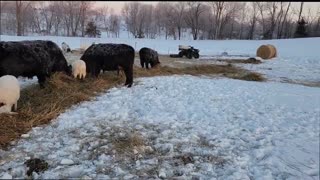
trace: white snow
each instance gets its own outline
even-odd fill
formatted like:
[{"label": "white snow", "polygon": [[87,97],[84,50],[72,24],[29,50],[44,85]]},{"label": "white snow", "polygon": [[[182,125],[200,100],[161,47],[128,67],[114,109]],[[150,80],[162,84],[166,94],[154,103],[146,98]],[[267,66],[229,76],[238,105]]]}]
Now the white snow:
[{"label": "white snow", "polygon": [[[133,46],[137,51],[143,47],[149,47],[163,54],[178,53],[178,45],[190,45],[200,49],[200,63],[223,63],[207,59],[218,58],[227,61],[228,58],[237,59],[255,57],[257,48],[263,44],[272,44],[277,48],[278,56],[270,60],[262,60],[263,64],[234,64],[264,74],[268,78],[269,82],[252,82],[229,79],[213,79],[208,77],[178,76],[134,79],[136,85],[131,88],[114,88],[90,102],[85,102],[73,107],[46,126],[33,128],[28,134],[22,135],[23,139],[13,143],[9,150],[0,150],[0,179],[13,178],[26,178],[25,174],[27,170],[23,162],[30,158],[43,158],[49,165],[49,169],[42,173],[34,174],[34,179],[83,178],[105,179],[116,178],[131,179],[145,177],[166,178],[179,177],[185,180],[192,177],[206,179],[319,179],[319,169],[320,97],[319,88],[315,88],[279,82],[284,80],[320,82],[320,38],[310,38],[271,40],[200,40],[196,41],[174,40],[115,38],[89,38],[45,36],[12,36],[0,35],[0,41],[42,40],[52,40],[60,46],[65,41],[72,49],[79,48],[81,44],[102,43],[124,43]],[[133,131],[139,132],[148,143],[143,150],[133,148],[131,152],[134,157],[123,157],[115,151],[111,139],[115,137],[124,138]],[[37,77],[32,79],[18,78],[21,88],[37,83]],[[178,157],[184,155],[190,158],[186,164]],[[229,56],[222,56],[222,52],[227,52]],[[187,64],[193,62],[180,61]]]},{"label": "white snow", "polygon": [[[265,74],[270,80],[279,81],[289,79],[295,81],[301,81],[320,82],[320,52],[318,48],[320,45],[320,38],[305,38],[291,39],[269,40],[174,40],[152,39],[115,38],[93,38],[71,37],[43,36],[15,36],[1,35],[0,37],[1,41],[41,40],[50,40],[56,43],[61,47],[61,42],[66,42],[73,49],[80,48],[81,44],[85,44],[89,45],[93,43],[123,43],[133,46],[137,52],[143,47],[148,47],[158,51],[159,54],[169,54],[178,53],[178,45],[190,45],[200,49],[200,59],[206,59],[211,56],[221,56],[222,52],[227,52],[234,59],[241,59],[251,57],[255,57],[258,47],[264,44],[271,44],[276,47],[278,56],[271,60],[263,60],[262,64],[255,65],[249,64],[236,64],[251,70]],[[222,56],[220,59],[231,58]]]},{"label": "white snow", "polygon": [[22,89],[30,85],[38,83],[38,79],[35,75],[32,79],[25,78],[23,77],[19,77],[18,79],[20,86],[21,90]]},{"label": "white snow", "polygon": [[[31,138],[21,140],[15,145],[6,150],[0,150],[0,177],[10,175],[14,178],[25,178],[26,168],[24,164],[25,157],[42,158],[50,165],[48,170],[37,175],[39,179],[76,178],[117,178],[161,177],[166,178],[179,177],[183,179],[194,177],[204,179],[212,178],[221,179],[319,179],[319,137],[320,97],[319,88],[315,88],[298,85],[274,82],[253,82],[221,78],[213,79],[208,77],[180,76],[170,76],[135,79],[140,82],[131,88],[122,87],[111,89],[106,93],[89,102],[85,102],[73,107],[61,115],[49,125],[35,128],[29,133]],[[126,159],[114,151],[111,139],[115,137],[124,138],[133,131],[137,131],[156,152],[148,154],[140,154],[138,159]],[[192,159],[185,165],[179,156],[188,154]],[[75,163],[66,167],[59,164],[65,159],[71,160]]]},{"label": "white snow", "polygon": [[68,159],[62,159],[60,163],[60,164],[65,165],[71,165],[75,163],[71,160],[69,159]]},{"label": "white snow", "polygon": [[28,134],[22,134],[21,137],[24,138],[29,138],[31,136]]},{"label": "white snow", "polygon": [[8,173],[4,173],[0,178],[1,179],[12,179],[12,176]]}]

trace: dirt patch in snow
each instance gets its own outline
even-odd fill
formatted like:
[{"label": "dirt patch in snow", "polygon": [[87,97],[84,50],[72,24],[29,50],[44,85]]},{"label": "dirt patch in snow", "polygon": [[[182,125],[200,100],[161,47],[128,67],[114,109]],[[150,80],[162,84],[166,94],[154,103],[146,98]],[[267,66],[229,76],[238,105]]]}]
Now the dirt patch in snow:
[{"label": "dirt patch in snow", "polygon": [[24,164],[28,167],[27,176],[31,176],[33,172],[39,173],[44,171],[48,169],[48,163],[46,161],[36,158],[35,159],[31,159],[27,160]]}]

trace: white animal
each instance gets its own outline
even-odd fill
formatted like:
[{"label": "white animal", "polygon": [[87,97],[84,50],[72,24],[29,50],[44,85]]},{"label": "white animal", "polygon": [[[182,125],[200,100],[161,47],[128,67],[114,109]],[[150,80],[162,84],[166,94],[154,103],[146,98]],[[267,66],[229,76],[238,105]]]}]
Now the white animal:
[{"label": "white animal", "polygon": [[71,50],[69,46],[70,45],[67,45],[64,41],[62,44],[62,50],[65,52],[70,52]]},{"label": "white animal", "polygon": [[77,60],[73,62],[72,65],[72,73],[74,78],[77,78],[79,76],[80,79],[82,79],[86,77],[86,65],[84,61],[82,60]]},{"label": "white animal", "polygon": [[0,78],[0,113],[5,113],[14,114],[18,114],[15,112],[11,112],[13,105],[13,110],[16,111],[17,111],[17,104],[20,97],[20,86],[18,81],[16,77],[11,75],[5,75],[1,77]]}]

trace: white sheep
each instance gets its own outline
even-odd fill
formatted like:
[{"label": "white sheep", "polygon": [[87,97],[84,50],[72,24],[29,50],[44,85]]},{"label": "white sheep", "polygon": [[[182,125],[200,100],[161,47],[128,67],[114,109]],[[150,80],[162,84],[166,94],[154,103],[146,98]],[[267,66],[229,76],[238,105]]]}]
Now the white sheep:
[{"label": "white sheep", "polygon": [[79,76],[80,79],[82,79],[86,77],[86,65],[84,61],[82,60],[77,60],[73,62],[72,65],[72,73],[74,78],[77,78]]},{"label": "white sheep", "polygon": [[11,75],[6,75],[1,77],[0,78],[0,113],[5,113],[14,114],[18,114],[15,112],[11,112],[13,106],[13,110],[16,111],[17,111],[17,104],[20,97],[20,86],[18,81],[16,77]]},{"label": "white sheep", "polygon": [[64,41],[62,44],[62,50],[65,52],[70,52],[71,50],[69,46],[70,45],[67,45]]}]

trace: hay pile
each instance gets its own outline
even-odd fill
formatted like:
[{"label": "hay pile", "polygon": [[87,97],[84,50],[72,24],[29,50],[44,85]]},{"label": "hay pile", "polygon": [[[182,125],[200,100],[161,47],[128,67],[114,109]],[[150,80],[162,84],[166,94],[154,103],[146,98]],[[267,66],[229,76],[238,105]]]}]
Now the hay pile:
[{"label": "hay pile", "polygon": [[264,45],[260,46],[257,50],[257,56],[262,58],[265,59],[269,59],[273,58],[277,56],[277,52],[276,48],[272,45],[268,44],[269,45]]}]

